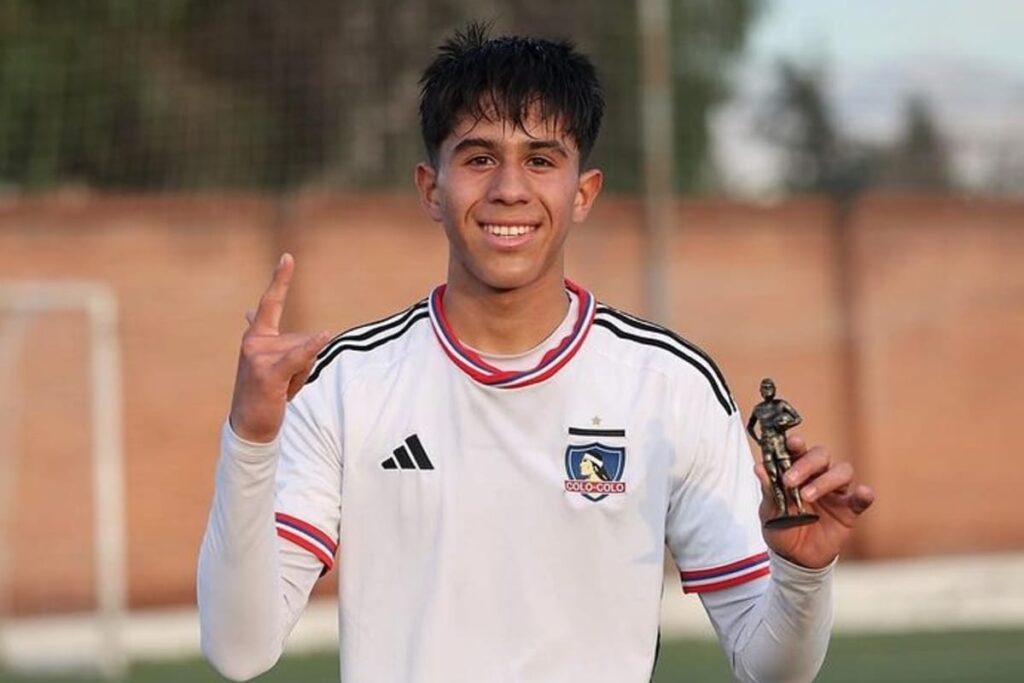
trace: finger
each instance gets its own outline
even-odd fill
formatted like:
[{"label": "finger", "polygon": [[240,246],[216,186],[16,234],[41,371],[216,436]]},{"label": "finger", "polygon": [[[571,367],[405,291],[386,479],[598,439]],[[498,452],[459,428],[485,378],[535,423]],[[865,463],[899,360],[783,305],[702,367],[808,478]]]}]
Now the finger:
[{"label": "finger", "polygon": [[786,472],[783,478],[786,486],[791,487],[801,486],[810,479],[828,470],[831,464],[831,455],[828,450],[820,446],[815,446],[799,457]]},{"label": "finger", "polygon": [[811,502],[832,493],[846,493],[853,479],[854,471],[852,465],[842,462],[831,466],[823,473],[809,481],[801,490],[801,495],[805,501]]},{"label": "finger", "polygon": [[857,515],[861,514],[871,506],[875,500],[875,492],[871,487],[862,484],[857,486],[850,495],[849,504],[850,509]]},{"label": "finger", "polygon": [[756,462],[754,466],[754,472],[760,482],[763,491],[767,493],[771,491],[771,482],[765,466],[762,462]]},{"label": "finger", "polygon": [[246,311],[245,316],[247,323],[251,328],[255,319],[256,311],[253,309],[249,309],[251,310]]},{"label": "finger", "polygon": [[760,483],[762,492],[760,507],[760,513],[763,519],[767,519],[776,514],[774,494],[771,481],[767,470],[762,462],[757,462],[754,466],[754,471]]},{"label": "finger", "polygon": [[307,359],[304,365],[295,372],[290,379],[287,391],[287,400],[292,400],[305,384],[313,369],[318,351],[330,340],[330,334],[326,332],[321,332],[306,341],[300,351]]},{"label": "finger", "polygon": [[318,352],[329,340],[331,336],[329,332],[324,331],[308,336],[300,343],[296,344],[280,359],[279,364],[290,376],[301,374],[306,366],[312,364]]},{"label": "finger", "polygon": [[808,449],[806,442],[799,434],[787,434],[786,441],[787,450],[796,457],[799,457],[805,453]]},{"label": "finger", "polygon": [[261,334],[276,334],[279,330],[280,322],[283,312],[288,289],[294,270],[294,260],[290,253],[284,253],[281,258],[275,270],[271,281],[261,298],[255,314],[254,320],[251,326],[254,332]]},{"label": "finger", "polygon": [[291,377],[287,391],[287,400],[291,401],[303,387],[312,371],[314,363],[311,361],[299,372]]}]

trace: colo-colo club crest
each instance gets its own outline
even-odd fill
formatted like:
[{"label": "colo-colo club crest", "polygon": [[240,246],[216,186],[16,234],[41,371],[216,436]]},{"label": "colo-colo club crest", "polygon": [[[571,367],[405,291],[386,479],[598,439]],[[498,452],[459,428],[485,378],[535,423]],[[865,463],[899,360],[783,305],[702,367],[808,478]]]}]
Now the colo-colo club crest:
[{"label": "colo-colo club crest", "polygon": [[584,497],[592,501],[599,501],[611,494],[626,493],[626,484],[621,479],[624,471],[625,461],[625,449],[621,447],[611,447],[597,442],[585,445],[567,447],[565,463],[568,477],[564,485],[567,492],[580,493]]}]

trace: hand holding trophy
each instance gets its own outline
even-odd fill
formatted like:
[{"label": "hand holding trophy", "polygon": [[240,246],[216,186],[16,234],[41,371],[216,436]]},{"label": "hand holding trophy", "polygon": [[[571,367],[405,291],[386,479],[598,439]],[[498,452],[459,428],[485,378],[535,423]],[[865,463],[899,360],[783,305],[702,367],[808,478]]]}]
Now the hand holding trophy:
[{"label": "hand holding trophy", "polygon": [[[762,452],[763,463],[771,484],[771,488],[779,514],[763,523],[766,528],[787,528],[811,524],[819,519],[818,515],[806,511],[798,489],[785,486],[783,476],[793,463],[787,447],[785,431],[802,423],[802,418],[788,402],[775,396],[776,388],[772,378],[764,378],[759,386],[763,401],[755,406],[747,425],[747,431],[758,443]],[[755,425],[760,424],[760,435],[755,434]],[[790,512],[790,506],[795,507],[795,513]]]}]

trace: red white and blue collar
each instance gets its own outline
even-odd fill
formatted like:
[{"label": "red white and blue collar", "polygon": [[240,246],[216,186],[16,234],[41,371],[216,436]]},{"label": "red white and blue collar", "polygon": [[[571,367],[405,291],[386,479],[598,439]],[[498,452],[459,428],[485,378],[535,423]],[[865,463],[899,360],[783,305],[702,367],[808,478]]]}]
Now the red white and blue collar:
[{"label": "red white and blue collar", "polygon": [[487,362],[477,353],[460,342],[449,324],[444,311],[443,300],[446,285],[440,285],[433,290],[429,298],[429,312],[433,330],[443,350],[458,367],[476,381],[489,386],[506,389],[519,388],[544,381],[560,370],[580,349],[591,327],[597,304],[591,293],[566,278],[565,287],[578,297],[577,319],[571,332],[545,353],[538,364],[532,368],[516,371],[503,370]]}]

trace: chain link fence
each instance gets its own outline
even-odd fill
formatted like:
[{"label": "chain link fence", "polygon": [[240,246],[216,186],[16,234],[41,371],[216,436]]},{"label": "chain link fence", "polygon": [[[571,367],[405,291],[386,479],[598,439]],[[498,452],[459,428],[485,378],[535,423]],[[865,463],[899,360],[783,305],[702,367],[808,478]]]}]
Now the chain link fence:
[{"label": "chain link fence", "polygon": [[[408,187],[411,166],[422,157],[416,113],[419,76],[443,38],[470,20],[493,21],[494,33],[520,32],[573,40],[596,61],[608,94],[607,118],[594,160],[607,170],[610,189],[630,191],[638,187],[638,36],[636,3],[614,1],[470,0],[98,0],[6,0],[0,7],[0,183],[13,190],[42,190],[69,184],[116,190],[179,191],[254,188],[281,191],[310,186],[338,188]],[[757,0],[677,0],[673,1],[677,136],[677,186],[688,191],[707,186],[708,109],[724,95],[726,67],[739,53],[756,14]]]}]

